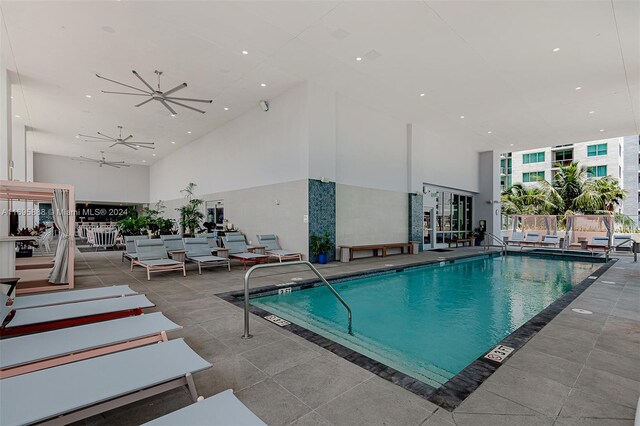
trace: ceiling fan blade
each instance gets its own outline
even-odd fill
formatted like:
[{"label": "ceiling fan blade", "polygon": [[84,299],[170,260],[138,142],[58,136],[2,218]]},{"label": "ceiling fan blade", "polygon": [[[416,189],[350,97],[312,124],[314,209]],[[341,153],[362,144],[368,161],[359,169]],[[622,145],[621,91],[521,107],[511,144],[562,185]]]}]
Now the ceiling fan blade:
[{"label": "ceiling fan blade", "polygon": [[164,96],[168,95],[182,89],[187,87],[187,83],[185,82],[163,93]]},{"label": "ceiling fan blade", "polygon": [[126,141],[126,143],[137,145],[153,145],[156,143],[150,142],[144,142],[130,141]]},{"label": "ceiling fan blade", "polygon": [[115,94],[127,95],[144,96],[151,96],[151,94],[144,92],[146,93],[139,93],[141,94],[135,93],[122,92],[114,91],[109,91],[101,90],[102,93]]},{"label": "ceiling fan blade", "polygon": [[109,148],[113,147],[117,145],[119,145],[119,143],[117,142],[109,146]]},{"label": "ceiling fan blade", "polygon": [[[109,79],[98,74],[96,74],[97,77],[120,85],[142,92],[147,93],[147,92],[141,89],[113,80]],[[151,89],[152,91],[153,93],[153,89]]]},{"label": "ceiling fan blade", "polygon": [[170,100],[176,100],[189,101],[207,103],[212,103],[212,100],[202,99],[189,98],[169,97],[165,97],[165,99]]},{"label": "ceiling fan blade", "polygon": [[176,115],[177,115],[177,112],[170,107],[166,102],[165,100],[160,100],[161,103],[169,110],[171,114]]},{"label": "ceiling fan blade", "polygon": [[205,113],[205,111],[189,106],[173,100],[167,99],[166,100],[166,101],[195,111],[199,112],[203,114]]},{"label": "ceiling fan blade", "polygon": [[136,105],[135,106],[135,107],[139,107],[155,99],[152,97],[150,97],[150,98]]},{"label": "ceiling fan blade", "polygon": [[77,135],[79,136],[97,139],[95,140],[85,140],[83,141],[90,142],[101,142],[106,141],[108,142],[113,140],[105,138],[100,137],[84,135]]},{"label": "ceiling fan blade", "polygon": [[134,150],[137,150],[137,147],[134,145],[127,143],[122,143],[121,145],[125,146],[126,147],[130,148]]},{"label": "ceiling fan blade", "polygon": [[129,140],[129,139],[133,137],[133,135],[130,135],[121,141],[125,142]]},{"label": "ceiling fan blade", "polygon": [[107,138],[112,141],[115,141],[118,140],[107,135],[103,134],[99,132],[96,132],[100,135],[106,138]]},{"label": "ceiling fan blade", "polygon": [[125,144],[128,146],[131,145],[130,147],[137,150],[137,148],[156,149],[152,146],[146,146],[149,145],[153,145],[153,143],[149,144],[135,143],[134,141],[133,143],[129,143]]},{"label": "ceiling fan blade", "polygon": [[98,162],[101,160],[97,160],[90,158],[82,156],[80,156],[79,159],[75,159],[78,160],[82,160]]},{"label": "ceiling fan blade", "polygon": [[147,83],[135,70],[132,70],[132,72],[137,78],[141,80],[144,85],[148,87],[151,91],[151,92],[155,92],[155,91],[152,86]]}]

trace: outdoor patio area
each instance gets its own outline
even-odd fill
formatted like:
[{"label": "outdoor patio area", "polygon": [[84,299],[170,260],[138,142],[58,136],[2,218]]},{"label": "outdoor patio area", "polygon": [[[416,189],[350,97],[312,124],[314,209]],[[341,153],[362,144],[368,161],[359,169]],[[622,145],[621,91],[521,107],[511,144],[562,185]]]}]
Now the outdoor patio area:
[{"label": "outdoor patio area", "polygon": [[[176,272],[157,274],[148,282],[142,268],[129,272],[129,262],[121,262],[121,252],[76,253],[76,288],[81,289],[124,283],[148,297],[157,307],[146,311],[162,311],[167,317],[183,326],[182,330],[170,334],[170,338],[183,337],[198,354],[213,364],[212,368],[194,375],[199,394],[207,397],[230,388],[243,403],[269,425],[394,425],[472,425],[632,425],[640,388],[640,286],[637,279],[640,267],[626,254],[515,354],[455,410],[450,412],[363,369],[304,339],[252,315],[252,339],[242,340],[242,310],[219,298],[215,294],[242,289],[244,272],[237,264],[229,271],[218,269],[198,275],[192,264],[185,277]],[[85,424],[140,424],[190,404],[188,393],[181,389],[88,419]],[[483,252],[482,248],[471,247],[445,252],[426,252],[415,255],[401,255],[384,258],[368,258],[346,263],[333,262],[320,268],[326,277],[344,273]],[[295,267],[256,272],[252,287],[289,282],[294,278],[312,278],[311,272]],[[592,310],[592,315],[575,314],[571,308]]]}]

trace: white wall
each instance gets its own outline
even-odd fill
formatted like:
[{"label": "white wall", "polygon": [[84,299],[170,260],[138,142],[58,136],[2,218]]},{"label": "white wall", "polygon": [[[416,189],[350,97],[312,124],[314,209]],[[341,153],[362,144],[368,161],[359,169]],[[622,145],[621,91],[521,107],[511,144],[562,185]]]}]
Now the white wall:
[{"label": "white wall", "polygon": [[355,245],[381,243],[406,242],[408,237],[408,196],[406,192],[384,190],[337,184],[336,189],[336,239],[337,245]]},{"label": "white wall", "polygon": [[300,84],[270,101],[270,110],[265,113],[257,106],[252,110],[195,141],[188,144],[150,166],[150,197],[151,201],[176,199],[181,196],[179,191],[190,182],[196,183],[200,193],[213,193],[306,179],[308,175],[308,131],[307,108],[307,84]]},{"label": "white wall", "polygon": [[76,196],[76,201],[138,203],[149,203],[149,168],[145,166],[132,165],[118,169],[104,166],[99,168],[96,163],[76,161],[71,158],[46,154],[35,153],[33,161],[34,167],[34,181],[39,182],[70,184],[75,186]]}]

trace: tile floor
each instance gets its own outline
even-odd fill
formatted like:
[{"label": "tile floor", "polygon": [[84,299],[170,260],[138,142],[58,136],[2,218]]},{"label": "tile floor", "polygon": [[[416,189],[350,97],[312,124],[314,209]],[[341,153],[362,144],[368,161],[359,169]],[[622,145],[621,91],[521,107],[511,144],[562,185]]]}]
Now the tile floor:
[{"label": "tile floor", "polygon": [[[213,364],[211,368],[194,376],[199,393],[206,397],[229,388],[253,411],[269,425],[594,425],[632,425],[640,390],[640,264],[623,257],[488,379],[452,413],[366,371],[309,342],[257,317],[251,317],[253,339],[242,340],[242,311],[214,295],[242,288],[244,271],[237,265],[229,272],[220,268],[204,271],[200,277],[191,265],[186,278],[175,272],[155,274],[149,282],[142,269],[130,271],[117,252],[78,253],[76,273],[77,289],[124,283],[147,295],[167,317],[183,326],[182,330],[170,334],[170,338],[184,337],[193,349]],[[180,389],[80,422],[93,425],[114,424],[139,424],[189,404],[191,399]],[[477,248],[461,248],[453,252],[395,256],[382,259],[367,258],[344,264],[335,262],[321,268],[326,276],[344,273],[474,252]],[[291,281],[292,277],[310,278],[311,274],[298,266],[258,272],[252,285],[257,286]],[[575,307],[591,310],[593,315],[582,315],[570,311]]]}]

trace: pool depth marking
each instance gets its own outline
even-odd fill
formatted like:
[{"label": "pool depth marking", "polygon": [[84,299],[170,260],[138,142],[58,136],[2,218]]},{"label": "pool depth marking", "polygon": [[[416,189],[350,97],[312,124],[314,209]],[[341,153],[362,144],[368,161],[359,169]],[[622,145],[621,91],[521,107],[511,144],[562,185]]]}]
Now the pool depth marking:
[{"label": "pool depth marking", "polygon": [[508,358],[510,354],[514,351],[514,348],[502,345],[498,345],[483,357],[500,363],[501,363]]}]

